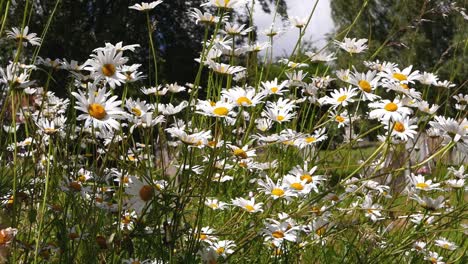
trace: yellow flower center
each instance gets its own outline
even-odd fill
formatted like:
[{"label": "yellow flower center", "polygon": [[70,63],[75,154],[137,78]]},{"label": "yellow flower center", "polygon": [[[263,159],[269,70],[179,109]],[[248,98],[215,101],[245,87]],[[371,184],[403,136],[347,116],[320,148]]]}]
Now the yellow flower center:
[{"label": "yellow flower center", "polygon": [[105,76],[110,77],[114,75],[116,71],[116,67],[112,64],[104,64],[102,67],[102,72]]},{"label": "yellow flower center", "polygon": [[239,97],[236,102],[237,102],[238,105],[252,105],[252,101],[246,97],[244,96],[240,97]]},{"label": "yellow flower center", "polygon": [[409,90],[409,86],[406,84],[400,84],[401,87],[406,90]]},{"label": "yellow flower center", "polygon": [[285,192],[283,192],[285,191],[279,188],[274,188],[271,192],[272,195],[279,196],[279,197],[283,196]]},{"label": "yellow flower center", "polygon": [[238,148],[234,150],[233,153],[236,156],[244,159],[248,157],[247,153],[242,149],[240,148]]},{"label": "yellow flower center", "polygon": [[104,119],[107,115],[107,113],[103,105],[97,103],[93,103],[88,106],[88,111],[89,115],[96,119],[100,120]]},{"label": "yellow flower center", "polygon": [[300,176],[301,181],[306,180],[307,183],[311,183],[313,180],[312,176],[309,174],[304,174]]},{"label": "yellow flower center", "polygon": [[421,183],[417,183],[416,186],[416,187],[421,189],[425,189],[429,188],[429,185],[428,184],[424,182],[419,182]]},{"label": "yellow flower center", "polygon": [[228,108],[224,107],[218,107],[214,109],[213,112],[216,115],[221,116],[225,116],[227,115],[229,111]]},{"label": "yellow flower center", "polygon": [[219,254],[223,254],[225,250],[225,248],[224,247],[220,247],[216,249],[216,252]]},{"label": "yellow flower center", "polygon": [[139,192],[140,199],[146,202],[150,201],[152,198],[154,194],[154,189],[153,187],[148,185],[143,185],[145,186],[142,186]]},{"label": "yellow flower center", "polygon": [[336,116],[335,119],[337,122],[341,123],[345,121],[345,120],[346,119],[341,116]]},{"label": "yellow flower center", "polygon": [[394,130],[401,133],[405,131],[405,127],[403,123],[397,121],[394,126]]},{"label": "yellow flower center", "polygon": [[384,106],[384,109],[390,112],[394,112],[398,109],[398,105],[392,102],[389,103]]},{"label": "yellow flower center", "polygon": [[211,203],[210,206],[212,209],[217,209],[219,207],[218,204],[215,203]]},{"label": "yellow flower center", "polygon": [[277,88],[279,87],[273,87],[270,89],[272,93],[277,93],[279,89]]},{"label": "yellow flower center", "polygon": [[326,230],[325,226],[322,227],[316,230],[316,234],[320,236],[323,236],[324,235]]},{"label": "yellow flower center", "polygon": [[249,213],[250,212],[254,211],[254,207],[251,205],[245,205],[245,211],[246,209]]},{"label": "yellow flower center", "polygon": [[280,230],[276,230],[278,231],[274,231],[272,234],[273,237],[276,238],[282,238],[284,237],[284,233]]},{"label": "yellow flower center", "polygon": [[199,237],[201,241],[202,240],[206,240],[207,239],[207,235],[202,233],[201,233]]},{"label": "yellow flower center", "polygon": [[308,143],[312,143],[316,141],[316,138],[314,137],[309,137],[305,138],[305,141]]},{"label": "yellow flower center", "polygon": [[394,78],[400,81],[404,81],[407,80],[407,76],[401,73],[395,73],[393,74],[393,78]]},{"label": "yellow flower center", "polygon": [[341,102],[340,103],[346,100],[347,99],[347,95],[343,95],[339,97],[338,96],[337,102]]},{"label": "yellow flower center", "polygon": [[87,181],[86,180],[86,179],[85,175],[79,175],[78,180],[78,181],[83,182]]},{"label": "yellow flower center", "polygon": [[371,87],[370,83],[366,80],[360,80],[358,83],[359,87],[364,91],[368,93],[371,92]]},{"label": "yellow flower center", "polygon": [[300,183],[293,183],[289,186],[292,186],[290,187],[296,190],[299,190],[300,191],[304,189],[304,186]]},{"label": "yellow flower center", "polygon": [[132,113],[133,113],[137,116],[140,117],[142,115],[142,111],[139,109],[135,107],[131,109]]}]

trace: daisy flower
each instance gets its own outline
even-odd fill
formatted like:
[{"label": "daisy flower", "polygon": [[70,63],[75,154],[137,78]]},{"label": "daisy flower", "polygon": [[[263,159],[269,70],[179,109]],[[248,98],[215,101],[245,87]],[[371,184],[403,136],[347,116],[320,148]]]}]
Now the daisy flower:
[{"label": "daisy flower", "polygon": [[465,179],[453,179],[451,180],[447,180],[446,183],[449,187],[456,189],[463,188],[465,184]]},{"label": "daisy flower", "polygon": [[140,216],[144,208],[148,205],[148,210],[152,207],[150,202],[157,194],[157,189],[151,184],[140,180],[134,176],[129,176],[130,180],[127,188],[125,188],[125,193],[130,196],[127,202],[127,206],[135,211]]},{"label": "daisy flower", "polygon": [[255,198],[253,197],[249,200],[242,198],[236,198],[232,200],[232,204],[241,208],[250,213],[263,212],[263,211],[262,207],[263,203],[255,203]]},{"label": "daisy flower", "polygon": [[397,64],[390,62],[385,62],[385,61],[381,63],[379,60],[375,60],[377,61],[364,61],[364,65],[370,69],[373,70],[380,72],[388,71],[398,66]]},{"label": "daisy flower", "polygon": [[443,257],[439,256],[439,254],[437,252],[429,251],[425,257],[424,256],[424,260],[428,260],[429,261],[433,264],[445,264],[444,260],[443,262]]},{"label": "daisy flower", "polygon": [[222,95],[237,106],[238,106],[248,107],[255,106],[263,101],[261,101],[265,96],[265,94],[260,93],[258,94],[257,95],[254,88],[249,88],[245,89],[240,87],[235,87],[237,88],[232,88],[228,90],[224,90],[222,91]]},{"label": "daisy flower", "polygon": [[223,100],[216,102],[202,100],[198,100],[198,102],[196,106],[197,112],[203,115],[217,117],[223,117],[223,118],[227,117],[234,106],[233,104],[226,102]]},{"label": "daisy flower", "polygon": [[15,228],[7,227],[9,228],[1,229],[0,230],[0,249],[4,247],[9,245],[12,242],[18,231],[16,228]]},{"label": "daisy flower", "polygon": [[397,119],[389,125],[388,123],[384,123],[385,125],[385,129],[387,129],[387,131],[391,132],[391,136],[397,137],[404,141],[407,141],[409,137],[410,138],[414,138],[414,136],[418,133],[415,129],[419,128],[418,127],[417,125],[412,125],[413,121],[408,117],[403,117],[399,119]]},{"label": "daisy flower", "polygon": [[267,176],[266,175],[265,181],[259,179],[257,182],[259,186],[258,190],[266,194],[271,196],[274,199],[283,198],[287,200],[289,200],[289,198],[295,195],[290,191],[288,187],[283,184],[281,180],[278,180],[276,184],[272,181],[272,179]]},{"label": "daisy flower", "polygon": [[439,196],[435,199],[425,196],[421,197],[415,194],[413,194],[410,198],[416,201],[420,205],[424,208],[428,210],[434,211],[443,207],[445,203],[445,199],[443,196]]},{"label": "daisy flower", "polygon": [[283,100],[281,97],[277,102],[267,102],[266,108],[263,111],[261,115],[270,119],[273,121],[280,123],[287,122],[289,121],[296,116],[296,112],[292,112],[295,107],[296,107],[293,102],[288,99]]},{"label": "daisy flower", "polygon": [[374,101],[375,100],[381,97],[377,96],[373,92],[379,84],[380,76],[377,75],[377,72],[373,71],[368,71],[367,73],[363,73],[355,72],[350,76],[349,82],[359,88],[363,95],[364,100]]},{"label": "daisy flower", "polygon": [[228,144],[228,147],[231,148],[232,152],[233,155],[238,158],[243,159],[251,158],[256,156],[255,149],[248,149],[248,147],[250,146],[246,145],[241,148],[238,147],[234,145]]},{"label": "daisy flower", "polygon": [[396,67],[380,73],[382,77],[386,78],[388,81],[392,82],[396,82],[405,84],[414,83],[414,81],[419,80],[419,79],[421,75],[420,75],[418,70],[412,72],[412,65],[409,66],[402,70]]},{"label": "daisy flower", "polygon": [[437,87],[441,87],[449,89],[450,88],[452,88],[456,86],[457,85],[447,80],[443,81],[439,81],[435,84]]},{"label": "daisy flower", "polygon": [[353,96],[354,98],[357,94],[357,88],[347,87],[349,88],[341,88],[338,90],[333,91],[330,95],[331,96],[326,96],[319,99],[318,102],[323,105],[324,105],[330,104],[334,110],[336,107],[341,106],[345,107],[350,103],[354,102]]},{"label": "daisy flower", "polygon": [[344,69],[340,70],[337,70],[335,73],[338,78],[344,82],[345,82],[349,83],[351,78],[351,73],[349,69]]},{"label": "daisy flower", "polygon": [[339,128],[346,126],[349,124],[350,120],[347,110],[344,111],[340,113],[339,113],[335,111],[330,112],[330,113],[329,117],[333,119],[338,125]]},{"label": "daisy flower", "polygon": [[244,24],[231,24],[230,22],[226,22],[225,25],[224,30],[219,31],[221,32],[221,33],[233,36],[240,35],[245,35],[253,30],[255,28],[251,27],[245,28],[247,26]]},{"label": "daisy flower", "polygon": [[453,97],[457,102],[457,104],[455,104],[455,109],[460,110],[465,110],[468,104],[468,94],[463,95],[465,94],[460,93],[460,94],[453,96]]},{"label": "daisy flower", "polygon": [[[196,24],[201,23],[207,25],[213,25],[217,24],[220,20],[220,17],[212,15],[212,14],[208,12],[202,13],[203,12],[196,8],[195,8],[191,11],[189,12],[189,16],[195,19]],[[226,20],[226,18],[223,18],[223,20]]]},{"label": "daisy flower", "polygon": [[403,106],[402,102],[397,99],[393,101],[387,100],[382,100],[378,102],[369,103],[369,107],[375,110],[369,111],[369,117],[372,119],[378,119],[384,121],[393,120],[393,121],[397,120],[401,120],[405,116],[410,115],[412,112],[410,108]]},{"label": "daisy flower", "polygon": [[7,38],[14,39],[21,42],[25,48],[28,44],[28,43],[34,46],[38,46],[41,44],[41,40],[37,35],[36,33],[29,33],[28,35],[29,29],[28,25],[23,29],[21,29],[14,27],[10,30],[6,31]]},{"label": "daisy flower", "polygon": [[368,46],[364,44],[369,40],[365,39],[361,39],[357,40],[356,38],[344,38],[343,42],[342,42],[335,40],[335,44],[336,44],[342,49],[350,53],[360,53],[367,49],[369,47]]},{"label": "daisy flower", "polygon": [[144,87],[139,90],[146,95],[149,95],[162,96],[166,95],[169,90],[168,88],[161,85],[158,85],[160,86],[147,88]]},{"label": "daisy flower", "polygon": [[133,9],[139,11],[148,11],[154,9],[155,7],[163,2],[162,0],[156,0],[158,1],[148,2],[143,2],[140,4],[136,4],[132,6],[129,6],[129,9]]},{"label": "daisy flower", "polygon": [[219,8],[228,9],[232,9],[245,3],[247,1],[245,0],[209,0],[209,1],[201,5],[202,6],[213,6]]},{"label": "daisy flower", "polygon": [[213,62],[215,61],[208,61],[208,64],[211,69],[215,72],[226,75],[232,75],[236,73],[244,71],[247,68],[245,68],[241,66],[232,66],[228,64]]},{"label": "daisy flower", "polygon": [[314,145],[317,143],[327,139],[328,137],[326,134],[326,128],[323,127],[313,132],[315,133],[311,134],[306,134],[302,137],[298,139],[295,143],[299,148],[303,148],[309,146]]},{"label": "daisy flower", "polygon": [[427,191],[436,190],[440,190],[439,186],[441,185],[438,183],[432,183],[432,180],[428,180],[426,181],[424,176],[422,175],[416,175],[413,174],[410,176],[410,180],[415,189],[420,190]]},{"label": "daisy flower", "polygon": [[439,237],[441,238],[435,240],[434,242],[436,246],[452,251],[458,248],[458,247],[455,243],[450,241],[443,237]]},{"label": "daisy flower", "polygon": [[117,96],[113,96],[108,99],[109,95],[106,91],[105,87],[100,89],[96,92],[92,86],[87,96],[83,91],[79,90],[78,93],[72,91],[72,95],[77,99],[77,104],[74,108],[83,112],[83,113],[78,116],[76,120],[85,120],[85,124],[84,127],[87,128],[91,126],[98,129],[102,129],[110,131],[120,129],[120,124],[117,120],[126,118],[126,113],[119,107],[123,101],[117,100]]},{"label": "daisy flower", "polygon": [[98,50],[96,54],[91,55],[93,59],[88,60],[85,64],[84,70],[90,71],[92,76],[97,80],[103,79],[109,84],[111,88],[115,88],[115,86],[120,86],[126,80],[126,76],[122,73],[120,68],[123,64],[127,62],[126,58],[122,57],[122,52],[118,52],[116,48],[108,48],[110,49]]},{"label": "daisy flower", "polygon": [[215,255],[217,259],[220,256],[224,258],[226,258],[226,257],[234,252],[233,248],[237,246],[236,245],[234,242],[235,241],[227,240],[222,240],[218,241],[208,241],[208,242],[210,245],[210,249],[214,251],[216,253]]},{"label": "daisy flower", "polygon": [[336,60],[335,53],[329,53],[322,49],[318,52],[313,52],[309,51],[304,54],[307,56],[308,56],[312,63],[313,62],[328,62]]},{"label": "daisy flower", "polygon": [[378,204],[374,204],[370,195],[366,195],[366,196],[363,203],[362,202],[361,208],[365,209],[365,216],[370,218],[373,222],[384,219],[381,214],[380,209],[382,209],[382,206]]},{"label": "daisy flower", "polygon": [[290,17],[289,20],[292,26],[296,27],[297,28],[302,29],[306,24],[308,20],[308,18],[306,17],[300,18],[302,17],[292,16],[294,17]]},{"label": "daisy flower", "polygon": [[444,137],[449,138],[456,142],[465,137],[468,133],[468,121],[466,118],[462,120],[459,122],[452,118],[447,118],[443,116],[437,116],[433,118],[436,121],[430,121],[429,124],[434,128],[439,130],[443,132]]},{"label": "daisy flower", "polygon": [[288,86],[296,86],[300,87],[304,85],[303,79],[307,76],[307,73],[303,73],[302,69],[298,71],[286,72],[286,75],[289,79]]},{"label": "daisy flower", "polygon": [[279,84],[278,83],[278,79],[276,78],[272,81],[261,82],[264,89],[262,92],[265,94],[269,95],[272,94],[277,94],[281,95],[286,91],[282,89],[285,88],[288,83],[288,81],[286,80]]},{"label": "daisy flower", "polygon": [[188,134],[180,128],[172,127],[171,128],[167,128],[166,131],[172,136],[177,138],[187,145],[194,147],[202,148],[209,144],[208,143],[208,142],[211,137],[211,131],[205,131],[197,132],[192,134]]},{"label": "daisy flower", "polygon": [[296,242],[298,238],[297,234],[298,230],[298,226],[291,226],[291,221],[284,221],[280,222],[273,219],[269,219],[269,222],[265,222],[265,227],[262,232],[265,237],[265,241],[269,241],[273,243],[277,247],[281,246],[284,241]]},{"label": "daisy flower", "polygon": [[209,207],[214,210],[223,210],[227,208],[227,203],[217,200],[219,199],[212,198],[214,199],[207,198],[205,201],[205,205]]},{"label": "daisy flower", "polygon": [[181,103],[175,106],[170,103],[168,104],[158,104],[157,108],[158,112],[162,114],[167,116],[170,115],[174,115],[180,112],[188,106],[188,102],[186,101],[182,101]]},{"label": "daisy flower", "polygon": [[433,74],[434,73],[422,72],[424,73],[419,76],[418,80],[421,84],[428,85],[435,85],[437,83],[438,79],[437,75]]},{"label": "daisy flower", "polygon": [[309,194],[313,186],[312,184],[308,184],[308,180],[300,176],[302,175],[285,175],[282,182],[295,194],[299,196],[303,196]]},{"label": "daisy flower", "polygon": [[146,103],[146,101],[141,101],[139,97],[137,100],[133,100],[132,98],[128,98],[125,103],[125,106],[129,112],[133,115],[137,117],[140,117],[153,110],[153,106]]}]

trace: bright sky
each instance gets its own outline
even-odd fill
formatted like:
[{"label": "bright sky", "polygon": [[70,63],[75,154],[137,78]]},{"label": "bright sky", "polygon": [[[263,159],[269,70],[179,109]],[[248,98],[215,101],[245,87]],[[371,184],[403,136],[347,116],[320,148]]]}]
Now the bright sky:
[{"label": "bright sky", "polygon": [[[308,18],[316,2],[318,1],[318,4],[307,29],[303,40],[311,41],[316,47],[321,48],[326,45],[326,34],[331,32],[334,28],[334,24],[331,17],[330,0],[291,0],[286,0],[289,17],[296,16],[300,18]],[[298,29],[296,28],[286,27],[287,31],[280,36],[274,39],[274,56],[282,56],[286,54],[290,55],[298,39]],[[255,10],[254,22],[259,31],[269,28],[273,20],[273,11],[272,14],[268,14],[264,13],[257,1],[257,4]],[[265,42],[268,40],[266,36],[259,34],[259,42]],[[281,20],[278,15],[276,19],[276,27],[282,26]],[[271,11],[274,10],[274,6],[271,6]]]}]

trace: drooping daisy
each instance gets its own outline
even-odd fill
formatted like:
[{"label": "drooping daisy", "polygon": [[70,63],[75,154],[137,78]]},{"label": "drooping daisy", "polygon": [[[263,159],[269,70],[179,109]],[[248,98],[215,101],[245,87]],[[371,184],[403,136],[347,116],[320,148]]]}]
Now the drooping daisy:
[{"label": "drooping daisy", "polygon": [[443,81],[438,81],[436,84],[437,87],[441,87],[449,89],[454,87],[457,85],[451,82],[452,81],[445,80]]},{"label": "drooping daisy", "polygon": [[139,11],[148,11],[154,9],[155,7],[163,2],[162,0],[156,0],[158,1],[154,1],[147,3],[149,2],[143,2],[140,4],[136,4],[132,6],[129,6],[129,9],[133,9]]},{"label": "drooping daisy", "polygon": [[228,64],[213,62],[215,61],[208,61],[208,64],[209,66],[214,72],[225,75],[232,75],[236,73],[244,71],[247,68],[245,68],[241,66],[232,66]]},{"label": "drooping daisy", "polygon": [[209,1],[201,5],[202,6],[213,6],[218,8],[227,9],[232,9],[245,3],[247,1],[245,0],[209,0]]},{"label": "drooping daisy", "polygon": [[308,19],[307,17],[303,17],[293,16],[289,18],[289,20],[292,26],[297,28],[302,29],[307,23]]},{"label": "drooping daisy", "polygon": [[226,21],[224,29],[220,31],[221,33],[233,36],[240,35],[245,35],[250,32],[254,29],[253,27],[249,27],[245,28],[247,26],[244,24],[232,24]]},{"label": "drooping daisy", "polygon": [[412,113],[411,109],[403,105],[401,101],[396,99],[392,101],[388,100],[382,100],[378,102],[369,103],[369,107],[373,109],[373,110],[369,112],[369,117],[374,119],[378,119],[384,121],[393,120],[393,121],[397,120],[401,120],[404,116],[408,116]]},{"label": "drooping daisy", "polygon": [[[201,23],[207,25],[215,25],[220,21],[220,17],[212,15],[212,14],[208,12],[202,13],[203,12],[196,8],[189,12],[189,16],[195,19],[196,24]],[[223,18],[224,21],[227,18]]]},{"label": "drooping daisy", "polygon": [[468,104],[468,94],[463,94],[461,93],[452,97],[457,101],[457,104],[455,104],[455,109],[460,110],[465,110]]},{"label": "drooping daisy", "polygon": [[87,128],[91,126],[95,128],[102,129],[110,131],[120,129],[120,124],[117,120],[123,119],[126,117],[126,113],[120,108],[122,101],[117,100],[117,96],[113,96],[108,99],[109,95],[106,91],[105,86],[96,92],[92,86],[87,96],[83,91],[79,90],[78,93],[72,91],[72,95],[77,99],[77,104],[74,108],[83,112],[83,113],[78,116],[76,120],[85,120],[85,124],[84,127]]},{"label": "drooping daisy", "polygon": [[434,211],[441,208],[445,205],[445,199],[443,196],[439,196],[435,199],[425,196],[421,197],[415,194],[413,194],[410,198],[414,200],[425,209]]},{"label": "drooping daisy", "polygon": [[336,44],[342,49],[350,53],[360,53],[367,49],[369,47],[368,46],[364,44],[369,40],[365,39],[361,39],[357,40],[356,38],[344,38],[343,42],[342,42],[335,40],[335,44]]},{"label": "drooping daisy", "polygon": [[318,52],[311,52],[309,51],[305,53],[306,57],[307,55],[311,61],[312,62],[328,62],[336,60],[335,53],[329,53],[323,49],[322,49]]},{"label": "drooping daisy", "polygon": [[143,94],[147,95],[164,96],[169,90],[168,88],[161,85],[158,85],[160,86],[147,88],[144,87],[140,89]]},{"label": "drooping daisy", "polygon": [[289,79],[288,86],[294,86],[301,87],[305,85],[305,84],[303,81],[305,77],[306,77],[308,73],[306,71],[305,73],[301,70],[298,71],[286,72],[286,75]]},{"label": "drooping daisy", "polygon": [[459,122],[452,118],[447,118],[443,116],[438,116],[434,117],[434,121],[430,121],[429,124],[434,128],[439,130],[443,132],[444,137],[451,139],[456,142],[465,137],[468,135],[468,119],[464,119]]},{"label": "drooping daisy", "polygon": [[380,72],[388,71],[398,66],[397,64],[390,62],[385,62],[387,61],[381,62],[378,60],[375,61],[364,61],[364,65],[370,69],[373,70]]},{"label": "drooping daisy", "polygon": [[187,101],[183,101],[179,104],[175,106],[170,103],[168,104],[158,104],[157,108],[158,112],[162,114],[167,116],[170,115],[174,115],[180,112],[188,106],[188,102]]},{"label": "drooping daisy", "polygon": [[419,82],[426,85],[433,85],[437,84],[438,79],[437,75],[433,74],[434,73],[423,72],[418,79]]},{"label": "drooping daisy", "polygon": [[21,44],[26,47],[28,43],[34,46],[38,46],[41,44],[41,40],[37,35],[36,33],[29,33],[28,35],[29,29],[28,25],[25,28],[21,30],[22,29],[14,27],[10,30],[6,31],[7,38],[14,39],[23,43]]}]

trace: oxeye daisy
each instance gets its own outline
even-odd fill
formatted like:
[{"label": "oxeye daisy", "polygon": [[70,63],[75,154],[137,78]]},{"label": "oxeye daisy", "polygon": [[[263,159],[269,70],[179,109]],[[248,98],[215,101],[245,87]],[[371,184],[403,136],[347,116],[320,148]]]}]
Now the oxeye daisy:
[{"label": "oxeye daisy", "polygon": [[447,118],[443,116],[437,116],[433,119],[436,121],[430,121],[429,124],[434,128],[439,130],[443,132],[443,136],[456,142],[457,142],[461,139],[466,137],[468,134],[468,119],[464,119],[459,122],[452,118]]},{"label": "oxeye daisy", "polygon": [[115,88],[115,86],[120,86],[126,80],[126,76],[121,72],[121,66],[128,61],[126,58],[122,57],[122,52],[118,52],[115,48],[105,48],[107,49],[97,51],[96,54],[91,55],[93,58],[89,60],[84,64],[88,65],[84,67],[84,69],[90,71],[92,76],[96,79],[99,80],[103,79],[109,84],[111,88]]},{"label": "oxeye daisy", "polygon": [[297,28],[302,29],[306,24],[308,20],[307,16],[302,18],[297,16],[292,16],[294,17],[290,17],[289,20],[292,26]]},{"label": "oxeye daisy", "polygon": [[305,85],[305,84],[303,81],[303,80],[307,75],[307,73],[305,73],[301,70],[298,71],[286,72],[286,75],[289,79],[288,86],[296,86],[301,87]]},{"label": "oxeye daisy", "polygon": [[373,119],[378,119],[384,121],[393,120],[393,121],[402,119],[404,115],[405,116],[409,116],[412,112],[410,108],[404,106],[400,100],[396,99],[393,101],[388,100],[384,100],[377,102],[369,103],[369,107],[374,110],[369,112],[369,117]]},{"label": "oxeye daisy", "polygon": [[[215,25],[220,21],[220,17],[212,15],[212,14],[208,12],[202,13],[203,12],[196,8],[189,12],[189,16],[195,19],[196,24],[201,23],[207,25]],[[226,17],[224,17],[223,20],[226,20]]]},{"label": "oxeye daisy", "polygon": [[145,182],[140,180],[134,176],[129,176],[130,179],[129,184],[125,191],[130,197],[127,201],[127,206],[135,211],[140,216],[146,206],[148,211],[151,207],[151,203],[150,203],[157,194],[157,189],[150,183]]},{"label": "oxeye daisy", "polygon": [[414,137],[417,133],[416,129],[419,127],[416,125],[412,125],[413,121],[408,117],[403,117],[397,119],[390,124],[386,122],[384,122],[385,125],[385,129],[391,133],[391,136],[394,136],[399,138],[402,140],[407,141],[409,137],[410,138],[414,138]]},{"label": "oxeye daisy", "polygon": [[41,40],[37,35],[36,33],[29,33],[28,35],[29,29],[28,25],[22,29],[14,27],[10,30],[6,31],[7,38],[14,39],[20,42],[26,47],[28,43],[34,46],[38,46],[41,44]]},{"label": "oxeye daisy", "polygon": [[245,70],[245,68],[241,66],[232,66],[228,64],[213,62],[215,61],[208,61],[208,64],[209,66],[214,72],[225,75],[232,75],[236,73],[241,72]]},{"label": "oxeye daisy", "polygon": [[174,115],[180,112],[188,106],[188,102],[187,101],[183,101],[179,104],[175,106],[170,103],[168,104],[158,104],[157,108],[158,112],[162,114],[167,116],[170,115]]},{"label": "oxeye daisy", "polygon": [[259,179],[257,182],[259,186],[258,190],[268,195],[269,195],[274,199],[283,198],[287,200],[290,200],[290,198],[295,195],[283,184],[281,180],[278,180],[276,184],[267,176],[266,175],[265,181]]},{"label": "oxeye daisy", "polygon": [[389,69],[385,72],[381,72],[380,75],[388,81],[406,84],[413,83],[420,78],[421,75],[420,75],[418,70],[412,72],[412,65],[411,65],[401,71],[399,68],[393,68]]},{"label": "oxeye daisy", "polygon": [[147,95],[164,96],[169,90],[169,89],[161,85],[158,85],[160,86],[147,88],[144,87],[140,89],[143,94]]},{"label": "oxeye daisy", "polygon": [[410,177],[410,180],[414,188],[417,190],[429,191],[434,190],[440,190],[439,186],[441,185],[438,183],[432,183],[432,180],[428,180],[426,181],[424,176],[422,175],[416,175],[412,174]]},{"label": "oxeye daisy", "polygon": [[220,32],[225,34],[233,36],[240,35],[245,35],[253,30],[253,27],[249,27],[245,28],[247,26],[244,24],[232,24],[228,22],[226,22],[225,25],[224,30],[221,30]]},{"label": "oxeye daisy", "polygon": [[468,104],[468,94],[463,94],[461,93],[452,97],[457,101],[457,104],[455,104],[455,108],[458,110],[465,110]]},{"label": "oxeye daisy", "polygon": [[212,6],[223,9],[233,9],[233,8],[243,4],[247,1],[245,0],[209,0],[209,1],[201,5],[202,6],[207,6],[205,5]]},{"label": "oxeye daisy", "polygon": [[432,73],[425,72],[419,76],[418,81],[423,84],[428,85],[435,85],[437,83],[438,79],[437,75],[436,75]]},{"label": "oxeye daisy", "polygon": [[304,54],[307,56],[308,56],[311,62],[328,62],[336,60],[335,53],[328,53],[324,50],[323,49],[318,52],[313,52],[309,51]]},{"label": "oxeye daisy", "polygon": [[351,78],[351,73],[349,69],[343,69],[341,70],[337,70],[335,73],[338,78],[339,79],[344,82],[345,82],[349,83]]},{"label": "oxeye daisy", "polygon": [[291,226],[291,221],[284,221],[280,222],[273,219],[268,219],[268,222],[265,223],[265,227],[262,232],[264,236],[266,241],[269,241],[273,243],[277,246],[281,246],[284,241],[296,242],[298,238],[297,233],[299,228],[296,226]]},{"label": "oxeye daisy", "polygon": [[415,194],[413,194],[410,198],[414,200],[420,205],[424,208],[428,210],[434,211],[441,208],[445,205],[445,199],[443,196],[439,196],[435,199],[425,196],[421,197]]},{"label": "oxeye daisy", "polygon": [[128,98],[125,103],[125,105],[127,109],[133,116],[140,117],[148,112],[153,110],[153,106],[146,103],[146,101],[141,101],[139,97],[137,100],[133,100],[132,98]]},{"label": "oxeye daisy", "polygon": [[239,207],[243,209],[249,213],[263,212],[263,209],[261,208],[263,204],[264,203],[255,203],[255,198],[253,197],[249,200],[242,198],[236,198],[232,200],[232,204]]},{"label": "oxeye daisy", "polygon": [[302,137],[295,141],[295,146],[296,144],[299,148],[303,148],[309,146],[314,145],[317,143],[327,139],[328,138],[326,134],[326,128],[321,128],[317,130],[312,134],[306,134]]},{"label": "oxeye daisy", "polygon": [[263,101],[261,101],[265,96],[265,94],[259,93],[257,95],[254,88],[247,88],[245,89],[240,87],[236,87],[226,90],[222,90],[222,95],[237,106],[250,107],[255,106]]},{"label": "oxeye daisy", "polygon": [[364,200],[361,206],[361,208],[365,210],[365,216],[370,218],[373,222],[384,219],[381,214],[380,209],[382,209],[382,206],[378,204],[373,203],[372,198],[370,195],[366,195]]},{"label": "oxeye daisy", "polygon": [[343,111],[344,112],[339,113],[335,111],[330,112],[330,113],[329,117],[333,119],[338,125],[339,128],[343,127],[348,125],[350,121],[350,118],[348,114],[347,110]]},{"label": "oxeye daisy", "polygon": [[166,131],[183,142],[184,143],[192,147],[196,147],[201,148],[205,147],[208,143],[209,139],[213,136],[211,136],[211,131],[205,131],[197,132],[192,134],[188,134],[184,131],[178,128],[172,127],[167,129],[166,130]]},{"label": "oxeye daisy", "polygon": [[434,241],[435,245],[444,249],[450,250],[452,251],[458,248],[458,247],[454,242],[450,241],[443,237],[439,237],[441,238],[437,239]]},{"label": "oxeye daisy", "polygon": [[363,73],[355,72],[351,75],[349,82],[359,88],[363,95],[363,99],[366,100],[373,101],[381,97],[379,96],[374,94],[373,92],[379,84],[380,76],[377,75],[377,72],[373,71],[368,71],[367,73]]},{"label": "oxeye daisy", "polygon": [[335,40],[335,44],[336,44],[342,49],[350,53],[360,53],[367,49],[369,47],[368,46],[364,44],[369,40],[365,39],[361,39],[357,40],[356,38],[345,38],[342,42]]},{"label": "oxeye daisy", "polygon": [[265,94],[269,95],[270,94],[277,94],[281,95],[286,91],[282,88],[285,88],[288,83],[288,81],[287,80],[282,82],[279,85],[278,83],[278,79],[276,78],[272,81],[261,82],[264,89],[262,92]]},{"label": "oxeye daisy", "polygon": [[236,157],[240,159],[245,159],[249,158],[254,157],[256,156],[255,149],[250,149],[249,151],[248,145],[246,145],[241,148],[234,145],[228,144],[228,147],[232,150],[232,154]]},{"label": "oxeye daisy", "polygon": [[284,184],[295,194],[299,196],[303,196],[309,194],[314,185],[312,184],[308,184],[308,179],[304,178],[299,175],[284,175],[283,180]]},{"label": "oxeye daisy", "polygon": [[341,88],[338,90],[333,91],[330,95],[331,96],[326,96],[319,99],[318,102],[323,105],[329,104],[332,105],[332,108],[336,108],[339,106],[346,106],[350,103],[354,102],[354,98],[357,94],[357,88],[353,88],[350,87],[346,88]]},{"label": "oxeye daisy", "polygon": [[119,100],[117,100],[117,96],[113,96],[108,99],[109,95],[106,91],[105,87],[96,91],[92,87],[87,96],[83,91],[79,90],[78,93],[72,91],[72,95],[77,99],[77,104],[74,108],[83,112],[83,113],[78,116],[76,120],[85,120],[85,124],[84,127],[87,128],[91,126],[95,128],[102,129],[110,131],[120,129],[120,124],[117,120],[126,118],[126,114],[119,106],[123,103]]},{"label": "oxeye daisy", "polygon": [[209,207],[214,210],[225,210],[223,209],[227,208],[227,203],[217,200],[219,199],[211,198],[207,198],[205,201],[205,205]]},{"label": "oxeye daisy", "polygon": [[447,80],[443,80],[445,81],[439,81],[435,84],[437,87],[441,87],[449,89],[450,88],[452,88],[456,86],[457,85]]},{"label": "oxeye daisy", "polygon": [[230,103],[226,102],[223,100],[216,102],[200,100],[198,100],[198,102],[196,106],[197,112],[203,115],[209,116],[226,118],[229,114],[233,114],[230,112],[234,106]]},{"label": "oxeye daisy", "polygon": [[280,123],[287,122],[289,121],[296,116],[296,113],[292,111],[296,107],[293,102],[288,99],[284,100],[281,98],[276,102],[267,102],[266,108],[262,111],[262,116],[266,117],[272,120],[273,121]]},{"label": "oxeye daisy", "polygon": [[154,9],[155,7],[163,2],[162,0],[156,0],[158,1],[148,2],[143,2],[140,4],[136,4],[132,6],[129,6],[129,9],[133,9],[139,11],[148,11]]},{"label": "oxeye daisy", "polygon": [[443,262],[443,257],[439,256],[439,254],[437,252],[429,251],[425,257],[424,256],[424,260],[428,260],[429,261],[433,264],[445,264],[444,260]]},{"label": "oxeye daisy", "polygon": [[395,63],[383,61],[385,62],[381,62],[378,60],[374,61],[364,61],[364,65],[370,69],[373,70],[380,72],[388,71],[394,68],[395,68],[399,66]]}]

